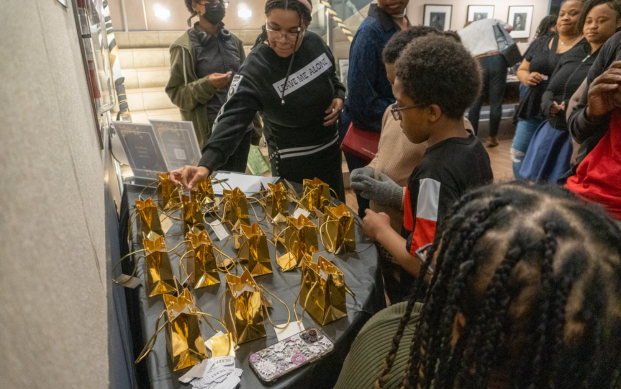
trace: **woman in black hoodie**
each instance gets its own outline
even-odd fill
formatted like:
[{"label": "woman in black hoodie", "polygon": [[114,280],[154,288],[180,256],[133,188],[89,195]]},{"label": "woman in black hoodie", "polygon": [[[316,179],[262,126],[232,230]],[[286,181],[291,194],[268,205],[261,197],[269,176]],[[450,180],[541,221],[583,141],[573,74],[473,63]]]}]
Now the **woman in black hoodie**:
[{"label": "woman in black hoodie", "polygon": [[261,112],[264,122],[264,132],[268,147],[273,174],[294,182],[317,177],[330,185],[344,201],[344,192],[341,167],[341,160],[336,123],[342,109],[345,89],[336,76],[334,57],[322,38],[307,29],[311,19],[311,4],[306,0],[268,0],[265,5],[266,23],[257,43],[232,81],[227,100],[216,119],[211,137],[203,150],[203,155],[198,167],[188,166],[170,173],[173,181],[181,181],[186,188],[190,189],[221,167],[233,153],[247,131],[256,112]]}]

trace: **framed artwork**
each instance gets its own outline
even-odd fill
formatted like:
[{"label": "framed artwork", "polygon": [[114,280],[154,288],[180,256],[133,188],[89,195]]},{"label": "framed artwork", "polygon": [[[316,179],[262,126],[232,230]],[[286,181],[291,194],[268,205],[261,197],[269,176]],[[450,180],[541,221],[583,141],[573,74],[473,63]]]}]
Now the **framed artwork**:
[{"label": "framed artwork", "polygon": [[509,11],[507,21],[508,24],[512,26],[513,30],[510,34],[512,38],[529,38],[531,28],[533,12],[534,6],[509,6]]},{"label": "framed artwork", "polygon": [[451,23],[452,9],[452,5],[436,5],[424,4],[424,18],[423,25],[432,27],[436,28],[441,31],[446,31],[450,30]]},{"label": "framed artwork", "polygon": [[494,17],[494,5],[469,5],[468,8],[467,18],[467,22],[471,22]]}]

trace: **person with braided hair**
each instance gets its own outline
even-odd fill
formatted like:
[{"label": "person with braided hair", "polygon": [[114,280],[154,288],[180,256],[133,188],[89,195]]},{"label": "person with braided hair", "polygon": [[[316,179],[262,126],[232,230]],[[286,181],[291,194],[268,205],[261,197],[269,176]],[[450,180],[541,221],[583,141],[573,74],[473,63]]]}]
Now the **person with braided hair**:
[{"label": "person with braided hair", "polygon": [[[245,59],[245,54],[242,41],[224,27],[222,20],[225,14],[225,0],[185,0],[185,4],[191,14],[188,24],[190,28],[170,46],[171,62],[170,78],[165,90],[173,103],[178,106],[183,120],[192,121],[199,146],[204,147],[211,135],[215,120],[220,109],[226,100],[228,87]],[[234,155],[222,169],[233,171],[245,172],[250,143],[258,144],[261,137],[261,123],[257,115],[248,127],[248,131]],[[195,15],[200,18],[192,27],[190,21]]]},{"label": "person with braided hair", "polygon": [[388,388],[420,389],[487,388],[583,388],[604,389],[621,387],[621,230],[601,207],[583,201],[561,187],[540,187],[514,182],[483,187],[467,193],[454,204],[445,221],[444,233],[435,240],[424,266],[434,268],[431,280],[423,273],[419,279],[420,286],[409,301],[394,305],[378,313],[367,322],[352,345],[335,388],[377,389]]},{"label": "person with braided hair", "polygon": [[274,176],[301,183],[305,179],[318,178],[327,183],[344,202],[344,189],[336,123],[342,110],[345,88],[336,75],[334,58],[329,48],[320,36],[308,30],[311,19],[312,6],[308,0],[267,0],[265,4],[266,22],[256,44],[233,79],[228,94],[228,99],[222,107],[215,122],[213,132],[205,148],[198,167],[190,166],[171,172],[170,176],[174,183],[181,181],[186,188],[190,189],[221,167],[233,154],[247,132],[257,111],[262,115],[264,123],[264,133]]},{"label": "person with braided hair", "polygon": [[491,183],[493,178],[489,157],[481,142],[465,125],[463,114],[477,96],[481,87],[481,72],[478,64],[465,47],[453,39],[439,34],[430,34],[416,39],[408,44],[395,63],[396,75],[393,90],[397,102],[391,109],[395,120],[400,121],[402,130],[409,142],[416,144],[426,143],[426,148],[420,161],[411,174],[403,196],[403,226],[400,234],[391,228],[389,215],[368,210],[364,219],[364,233],[387,250],[395,264],[401,268],[398,285],[395,289],[399,293],[391,293],[391,302],[401,301],[409,295],[415,279],[421,270],[419,255],[442,231],[437,225],[442,219],[450,205],[469,189]]}]

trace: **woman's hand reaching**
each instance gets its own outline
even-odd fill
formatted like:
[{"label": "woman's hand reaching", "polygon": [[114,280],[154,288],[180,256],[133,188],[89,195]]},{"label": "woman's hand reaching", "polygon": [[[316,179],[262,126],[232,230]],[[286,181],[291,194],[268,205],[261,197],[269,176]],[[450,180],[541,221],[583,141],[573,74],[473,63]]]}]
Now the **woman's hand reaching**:
[{"label": "woman's hand reaching", "polygon": [[182,168],[174,170],[169,173],[169,178],[176,186],[180,181],[184,187],[188,190],[192,190],[196,185],[203,181],[207,179],[211,173],[208,169],[202,166],[193,166],[187,165]]}]

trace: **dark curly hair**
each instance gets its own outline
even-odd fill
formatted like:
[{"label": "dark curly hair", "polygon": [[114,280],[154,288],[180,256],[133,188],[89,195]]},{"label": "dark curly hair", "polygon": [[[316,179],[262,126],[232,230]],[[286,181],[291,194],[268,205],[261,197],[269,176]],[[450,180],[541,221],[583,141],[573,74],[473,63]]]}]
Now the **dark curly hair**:
[{"label": "dark curly hair", "polygon": [[407,46],[395,64],[396,76],[402,83],[405,94],[417,104],[438,105],[446,116],[453,119],[460,119],[465,111],[474,101],[478,96],[481,89],[481,72],[478,64],[464,47],[452,38],[433,34],[416,39]]},{"label": "dark curly hair", "polygon": [[548,15],[542,19],[536,31],[535,35],[534,40],[539,39],[537,38],[548,36],[554,34],[554,32],[550,32],[551,28],[556,27],[558,16],[556,15]]},{"label": "dark curly hair", "polygon": [[384,63],[393,64],[396,62],[401,53],[410,42],[416,38],[422,37],[431,34],[442,34],[439,30],[433,27],[425,26],[414,26],[409,29],[400,31],[394,34],[391,39],[387,42],[383,50],[382,55]]},{"label": "dark curly hair", "polygon": [[198,0],[184,0],[185,2],[186,7],[191,14],[187,21],[188,26],[191,26],[191,19],[199,14],[197,14],[197,13],[192,7],[193,4],[198,2]]},{"label": "dark curly hair", "polygon": [[582,9],[578,25],[578,30],[582,35],[588,13],[595,7],[603,4],[607,4],[610,8],[617,12],[617,19],[621,16],[621,0],[588,0],[583,3]]},{"label": "dark curly hair", "polygon": [[[621,352],[621,230],[598,205],[583,203],[562,187],[540,187],[517,183],[507,183],[480,188],[466,194],[455,204],[442,224],[443,234],[436,238],[424,268],[436,257],[435,272],[426,292],[420,287],[408,304],[375,389],[381,389],[387,381],[404,331],[416,301],[425,292],[418,328],[413,338],[401,388],[410,389],[486,388],[492,369],[509,371],[510,388],[619,388]],[[458,312],[465,317],[465,326],[453,340],[453,328]],[[425,285],[422,276],[417,285]]]},{"label": "dark curly hair", "polygon": [[[300,18],[301,24],[303,23],[307,26],[311,23],[312,19],[311,12],[304,4],[297,0],[267,0],[265,3],[265,15],[268,15],[272,10],[277,9],[288,10],[292,10],[297,12]],[[257,38],[253,47],[267,40],[267,33],[266,29],[265,24],[262,25],[262,31]]]}]

